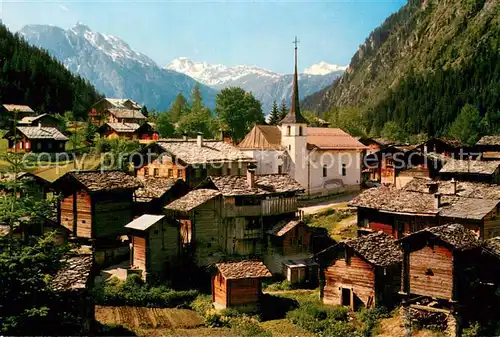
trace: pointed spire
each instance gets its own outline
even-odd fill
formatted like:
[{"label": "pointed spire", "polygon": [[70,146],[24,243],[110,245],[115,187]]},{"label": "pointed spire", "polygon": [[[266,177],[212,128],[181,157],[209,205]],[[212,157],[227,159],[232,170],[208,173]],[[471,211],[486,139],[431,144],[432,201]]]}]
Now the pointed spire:
[{"label": "pointed spire", "polygon": [[296,36],[293,42],[295,46],[294,72],[293,79],[293,84],[290,110],[286,117],[280,122],[280,124],[284,123],[288,123],[292,124],[297,123],[303,123],[307,124],[307,120],[301,115],[300,110],[299,92],[298,77],[297,54],[298,47],[297,46],[299,42]]}]

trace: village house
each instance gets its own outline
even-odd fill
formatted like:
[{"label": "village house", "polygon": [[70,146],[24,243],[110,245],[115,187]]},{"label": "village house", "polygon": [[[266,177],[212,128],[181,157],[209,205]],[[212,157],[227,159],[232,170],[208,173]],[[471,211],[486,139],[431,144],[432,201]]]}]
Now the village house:
[{"label": "village house", "polygon": [[305,284],[311,286],[315,286],[317,282],[317,264],[311,260],[312,255],[313,235],[312,229],[299,219],[279,221],[276,225],[266,232],[267,236],[267,250],[264,256],[264,263],[274,275],[279,274],[284,275],[286,280],[293,284]]},{"label": "village house", "polygon": [[[101,124],[107,122],[127,122],[131,123],[144,122],[146,117],[141,113],[141,106],[134,101],[130,99],[108,98],[103,98],[92,106],[89,116],[94,124]],[[108,110],[113,110],[117,115],[110,116],[113,114]],[[117,112],[117,110],[126,110],[129,112]],[[134,111],[133,113],[129,111]]]},{"label": "village house", "polygon": [[18,152],[22,153],[27,152],[39,153],[43,152],[48,153],[56,153],[65,151],[65,145],[68,140],[68,138],[55,127],[45,127],[40,125],[36,126],[17,126],[17,143],[15,142],[13,129],[5,134],[2,138],[8,140],[8,152]]},{"label": "village house", "polygon": [[72,331],[67,333],[78,334],[88,334],[92,332],[95,321],[95,305],[91,291],[95,274],[94,260],[91,251],[83,247],[76,251],[72,251],[64,258],[64,265],[62,269],[58,271],[51,281],[51,287],[58,295],[57,309],[73,316],[77,320],[80,331]]},{"label": "village house", "polygon": [[212,295],[214,307],[217,309],[232,308],[236,307],[240,309],[252,309],[258,306],[262,295],[262,288],[261,283],[262,279],[267,278],[272,276],[270,272],[263,263],[259,261],[245,260],[246,261],[217,263],[215,266],[216,271],[212,278]]},{"label": "village house", "polygon": [[500,160],[500,135],[488,135],[483,137],[476,143],[475,148],[480,156],[481,160]]},{"label": "village house", "polygon": [[164,206],[184,195],[188,193],[188,188],[185,182],[181,179],[158,177],[150,177],[141,179],[142,186],[134,192],[134,202],[135,206],[134,215],[151,214],[163,214],[164,210]]},{"label": "village house", "polygon": [[159,140],[159,135],[155,128],[153,123],[146,123],[140,124],[133,122],[107,122],[99,127],[98,132],[103,138],[108,139],[123,138],[131,140],[146,141]]},{"label": "village house", "polygon": [[443,180],[449,180],[453,179],[463,181],[472,181],[488,183],[500,183],[500,161],[465,160],[448,160],[439,172],[440,178]]},{"label": "village house", "polygon": [[394,239],[382,232],[376,232],[347,241],[338,243],[319,253],[314,257],[321,267],[320,276],[320,296],[324,304],[349,306],[353,311],[363,308],[382,307],[391,308],[398,303],[398,294],[401,282],[402,254],[401,249]]},{"label": "village house", "polygon": [[53,127],[58,128],[61,123],[59,119],[58,119],[52,115],[48,114],[40,114],[42,115],[35,116],[31,116],[25,117],[18,121],[17,125],[20,126],[36,126],[40,125],[43,127]]},{"label": "village house", "polygon": [[442,195],[456,195],[469,198],[485,199],[500,200],[500,185],[476,182],[449,180],[432,180],[425,178],[415,177],[404,186],[403,190],[408,191],[433,194],[438,192]]},{"label": "village house", "polygon": [[[351,201],[350,205],[357,208],[357,218],[360,234],[376,231],[382,231],[399,239],[409,234],[428,227],[432,227],[452,222],[460,223],[472,231],[480,238],[488,238],[500,235],[500,221],[498,214],[500,200],[483,199],[462,197],[457,195],[442,195],[438,193],[423,193],[408,191],[387,187],[368,189]],[[436,186],[431,184],[430,189],[437,192]]]},{"label": "village house", "polygon": [[26,196],[37,197],[35,198],[45,199],[50,189],[50,182],[43,178],[33,173],[29,172],[19,172],[15,178],[15,173],[0,172],[0,191],[13,191],[13,185],[17,177],[17,182],[19,184],[17,194],[21,197]]},{"label": "village house", "polygon": [[350,190],[359,190],[361,182],[362,153],[367,147],[341,129],[336,128],[308,127],[308,122],[300,112],[300,106],[298,88],[297,59],[297,49],[295,49],[295,68],[291,104],[290,110],[286,117],[281,121],[279,126],[268,126],[256,125],[238,145],[243,152],[257,161],[258,174],[287,173],[301,184],[308,195],[329,194]]},{"label": "village house", "polygon": [[171,278],[173,270],[177,267],[179,251],[179,233],[178,229],[167,222],[164,215],[159,215],[143,214],[129,223],[125,226],[131,238],[130,265],[131,269],[140,271],[143,279],[149,282],[151,280],[163,280]]},{"label": "village house", "polygon": [[191,188],[195,188],[209,176],[234,175],[245,175],[249,163],[254,163],[255,160],[245,155],[235,147],[230,144],[220,141],[205,140],[200,133],[196,139],[172,140],[161,140],[145,147],[141,152],[142,156],[141,162],[136,163],[136,173],[137,177],[161,177],[183,179]]},{"label": "village house", "polygon": [[9,104],[4,104],[0,106],[0,129],[7,129],[13,126],[14,115],[16,115],[16,119],[19,120],[25,117],[33,116],[36,113],[30,107],[25,105]]}]

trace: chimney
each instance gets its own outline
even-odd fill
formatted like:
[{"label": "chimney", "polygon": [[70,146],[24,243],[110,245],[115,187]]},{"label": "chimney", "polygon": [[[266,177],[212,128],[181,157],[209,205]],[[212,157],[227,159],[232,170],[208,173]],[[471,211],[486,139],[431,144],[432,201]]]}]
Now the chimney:
[{"label": "chimney", "polygon": [[247,183],[249,188],[252,189],[255,187],[255,176],[256,166],[252,164],[249,164],[247,168]]},{"label": "chimney", "polygon": [[203,134],[200,132],[198,132],[197,137],[197,143],[198,147],[201,147],[199,148],[203,147]]},{"label": "chimney", "polygon": [[457,193],[457,182],[453,177],[451,180],[452,186],[452,190],[454,195],[458,194]]},{"label": "chimney", "polygon": [[183,141],[188,141],[188,137],[187,133],[183,133],[182,135],[183,137]]},{"label": "chimney", "polygon": [[437,209],[441,207],[441,195],[439,192],[434,194],[435,200],[435,208]]},{"label": "chimney", "polygon": [[38,123],[38,128],[40,129],[42,126],[41,122]]},{"label": "chimney", "polygon": [[438,192],[439,186],[438,182],[429,182],[428,184],[427,182],[428,192],[430,194],[434,194]]}]

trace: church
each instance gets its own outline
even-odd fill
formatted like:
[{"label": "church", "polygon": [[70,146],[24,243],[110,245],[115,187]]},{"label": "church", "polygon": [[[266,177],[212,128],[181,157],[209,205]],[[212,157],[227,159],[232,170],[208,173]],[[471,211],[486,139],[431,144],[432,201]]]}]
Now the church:
[{"label": "church", "polygon": [[338,128],[316,127],[309,127],[306,119],[301,115],[299,97],[297,62],[297,46],[295,42],[295,63],[291,104],[288,114],[277,126],[269,125],[255,125],[238,146],[240,150],[257,161],[257,174],[287,173],[302,185],[306,193],[310,196],[318,196],[356,190],[360,190],[361,178],[362,152],[368,148],[343,130]]}]

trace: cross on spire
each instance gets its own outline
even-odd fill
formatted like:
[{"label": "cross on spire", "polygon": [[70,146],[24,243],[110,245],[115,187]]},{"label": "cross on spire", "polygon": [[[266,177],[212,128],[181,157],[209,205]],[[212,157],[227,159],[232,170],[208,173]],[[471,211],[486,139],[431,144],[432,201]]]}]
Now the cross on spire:
[{"label": "cross on spire", "polygon": [[295,50],[297,50],[298,45],[300,42],[297,37],[296,35],[295,38],[293,42],[291,43],[294,43],[295,47]]}]

